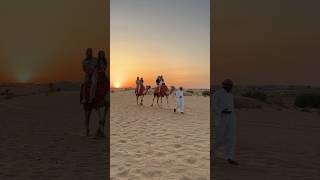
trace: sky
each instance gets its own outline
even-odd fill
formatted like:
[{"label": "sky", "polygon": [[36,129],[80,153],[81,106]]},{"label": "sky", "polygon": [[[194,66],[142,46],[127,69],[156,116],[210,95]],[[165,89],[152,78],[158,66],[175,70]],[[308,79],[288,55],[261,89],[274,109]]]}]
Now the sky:
[{"label": "sky", "polygon": [[110,40],[111,44],[110,50],[111,52],[111,87],[119,86],[124,87],[134,87],[137,76],[143,77],[146,85],[155,86],[155,80],[158,75],[163,75],[167,85],[172,86],[182,86],[192,88],[208,88],[210,84],[210,0],[111,0]]},{"label": "sky", "polygon": [[213,79],[215,84],[219,83],[225,78],[230,78],[234,80],[235,84],[244,84],[242,85],[254,84],[315,85],[320,86],[320,25],[319,21],[320,13],[319,9],[320,5],[320,1],[316,0],[309,0],[305,1],[295,0],[267,0],[263,1],[251,0],[232,0],[230,1],[214,1],[211,21],[212,25],[211,34],[213,38],[212,58],[213,72]]},{"label": "sky", "polygon": [[85,49],[88,47],[94,48],[94,54],[100,49],[107,51],[109,46],[108,39],[109,29],[107,25],[107,18],[108,12],[107,10],[108,0],[56,0],[52,1],[34,0],[23,1],[13,0],[1,0],[0,13],[0,82],[35,82],[46,83],[50,81],[81,80],[83,76],[81,63],[84,58]]}]

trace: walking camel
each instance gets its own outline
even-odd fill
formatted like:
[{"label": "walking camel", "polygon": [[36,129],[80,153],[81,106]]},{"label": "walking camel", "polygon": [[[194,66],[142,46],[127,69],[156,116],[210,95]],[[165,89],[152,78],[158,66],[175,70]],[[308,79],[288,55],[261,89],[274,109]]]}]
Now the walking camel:
[{"label": "walking camel", "polygon": [[[92,112],[94,109],[97,113],[99,118],[99,126],[97,130],[95,135],[98,137],[103,137],[105,136],[104,132],[105,128],[105,120],[107,113],[108,115],[110,105],[110,101],[108,97],[107,95],[106,97],[107,89],[106,87],[101,88],[100,86],[97,90],[96,96],[94,101],[90,103],[82,103],[85,114],[85,119],[86,135],[88,136],[90,135],[90,131],[89,127],[90,119]],[[84,94],[85,93],[81,92],[80,95],[80,102],[82,101]],[[84,88],[81,88],[81,91],[83,91]],[[89,88],[91,87],[87,87],[85,88]],[[87,94],[84,96],[88,96]],[[89,90],[86,91],[89,92]],[[83,84],[82,87],[84,86]]]},{"label": "walking camel", "polygon": [[162,85],[160,88],[160,93],[157,87],[153,88],[153,100],[151,106],[153,106],[154,102],[154,100],[157,96],[157,103],[159,107],[159,97],[162,105],[162,98],[165,97],[166,97],[167,103],[168,107],[169,106],[168,97],[175,91],[175,87],[173,86],[172,85],[170,89],[167,89],[169,88],[165,85]]},{"label": "walking camel", "polygon": [[139,103],[139,97],[141,97],[141,100],[140,105],[143,105],[143,99],[144,97],[148,92],[151,87],[150,86],[146,86],[146,88],[142,85],[140,88],[139,93],[137,89],[136,94],[136,100],[138,105]]}]

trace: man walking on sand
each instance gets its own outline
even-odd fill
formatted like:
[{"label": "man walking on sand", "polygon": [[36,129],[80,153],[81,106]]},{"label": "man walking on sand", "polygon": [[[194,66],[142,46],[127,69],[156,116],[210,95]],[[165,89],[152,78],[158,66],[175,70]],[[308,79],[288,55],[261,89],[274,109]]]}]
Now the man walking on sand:
[{"label": "man walking on sand", "polygon": [[233,96],[231,92],[233,85],[232,80],[227,79],[222,82],[222,88],[215,93],[213,97],[213,108],[215,120],[215,141],[213,151],[214,159],[217,155],[217,151],[219,153],[224,146],[224,151],[223,153],[229,164],[237,165],[238,164],[235,160],[235,151],[236,129],[236,123],[234,111],[234,105]]},{"label": "man walking on sand", "polygon": [[176,108],[174,108],[174,112],[178,111],[179,112],[182,114],[184,113],[184,96],[183,87],[181,87],[175,92],[176,100]]}]

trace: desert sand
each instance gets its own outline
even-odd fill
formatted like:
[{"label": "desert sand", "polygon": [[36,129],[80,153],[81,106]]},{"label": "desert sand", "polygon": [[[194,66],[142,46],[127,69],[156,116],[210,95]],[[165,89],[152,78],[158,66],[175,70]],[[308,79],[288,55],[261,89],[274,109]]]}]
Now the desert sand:
[{"label": "desert sand", "polygon": [[144,97],[144,106],[136,105],[136,99],[133,91],[119,91],[111,94],[111,179],[114,180],[210,180],[210,120],[209,97],[197,96],[185,96],[185,103],[186,109],[184,115],[173,113],[174,97],[169,97],[169,107],[167,107],[165,99],[162,107],[155,106],[150,108],[153,96],[148,95]]},{"label": "desert sand", "polygon": [[[27,93],[22,89],[18,88],[21,93],[25,95],[16,97],[6,100],[1,97],[0,102],[0,179],[27,180],[31,179],[62,180],[68,179],[73,180],[103,180],[107,179],[106,175],[107,157],[107,147],[104,139],[97,139],[85,136],[83,111],[79,103],[79,92],[75,91],[50,93],[47,97],[45,93],[37,94],[38,90],[31,94]],[[99,122],[95,113],[92,117],[91,126],[93,132],[96,128]],[[24,88],[29,93],[30,89]]]},{"label": "desert sand", "polygon": [[301,112],[296,109],[277,110],[272,108],[265,108],[261,109],[245,109],[237,110],[237,140],[236,155],[239,162],[239,166],[234,166],[227,164],[224,160],[218,159],[216,160],[213,168],[215,179],[220,180],[293,180],[309,179],[316,180],[320,179],[320,142],[318,138],[320,135],[320,114],[308,112]]}]

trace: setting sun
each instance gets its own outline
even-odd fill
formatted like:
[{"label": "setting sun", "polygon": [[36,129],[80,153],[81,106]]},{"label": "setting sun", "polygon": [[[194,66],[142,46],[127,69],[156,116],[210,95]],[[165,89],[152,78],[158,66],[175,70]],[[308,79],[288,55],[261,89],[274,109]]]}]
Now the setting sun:
[{"label": "setting sun", "polygon": [[120,88],[121,87],[120,83],[115,83],[114,87],[116,88]]},{"label": "setting sun", "polygon": [[27,82],[31,80],[31,77],[29,73],[23,73],[19,74],[20,75],[16,78],[21,82]]}]

